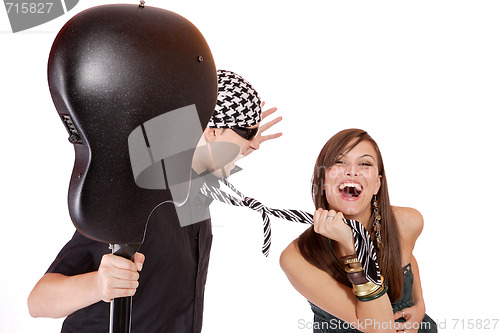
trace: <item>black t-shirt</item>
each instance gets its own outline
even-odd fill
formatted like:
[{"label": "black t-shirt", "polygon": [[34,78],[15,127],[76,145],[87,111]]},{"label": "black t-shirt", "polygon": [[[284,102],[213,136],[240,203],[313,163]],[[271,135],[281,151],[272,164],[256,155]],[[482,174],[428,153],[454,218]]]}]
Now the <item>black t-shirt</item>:
[{"label": "black t-shirt", "polygon": [[[202,325],[204,291],[206,280],[212,237],[211,223],[210,219],[197,223],[181,227],[178,221],[175,208],[172,203],[164,203],[153,212],[150,218],[144,240],[139,251],[145,255],[145,262],[139,278],[139,286],[132,300],[132,333],[146,333],[200,332]],[[61,251],[48,270],[47,273],[58,273],[70,276],[98,270],[102,256],[110,252],[109,245],[88,239],[77,231],[72,238]],[[102,301],[75,312],[67,317],[63,324],[62,332],[97,333],[109,331],[109,304]]]}]

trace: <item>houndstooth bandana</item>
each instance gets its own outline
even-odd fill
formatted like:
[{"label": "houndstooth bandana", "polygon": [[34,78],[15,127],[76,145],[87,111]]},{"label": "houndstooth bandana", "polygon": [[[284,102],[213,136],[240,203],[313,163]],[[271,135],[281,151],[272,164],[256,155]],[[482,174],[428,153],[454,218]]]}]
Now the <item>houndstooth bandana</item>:
[{"label": "houndstooth bandana", "polygon": [[261,100],[256,90],[252,87],[250,83],[236,73],[225,70],[217,70],[218,80],[218,94],[216,107],[207,127],[215,128],[251,127],[259,123],[261,119]]}]

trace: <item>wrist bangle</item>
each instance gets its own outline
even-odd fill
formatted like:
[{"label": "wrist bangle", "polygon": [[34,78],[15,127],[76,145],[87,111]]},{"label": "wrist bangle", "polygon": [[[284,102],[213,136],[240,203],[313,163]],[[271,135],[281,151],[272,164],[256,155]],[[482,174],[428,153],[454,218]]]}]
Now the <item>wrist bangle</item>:
[{"label": "wrist bangle", "polygon": [[366,282],[368,283],[360,284],[353,284],[353,289],[352,289],[355,295],[359,297],[362,297],[370,295],[375,292],[380,288],[379,286],[371,282]]},{"label": "wrist bangle", "polygon": [[386,285],[384,285],[379,291],[372,294],[373,295],[363,296],[365,297],[356,296],[357,299],[364,302],[374,300],[384,295],[388,290],[388,286]]},{"label": "wrist bangle", "polygon": [[346,265],[345,270],[348,274],[360,272],[360,271],[364,271],[362,266],[355,267],[351,267],[347,266]]},{"label": "wrist bangle", "polygon": [[[340,258],[344,265],[344,269],[350,282],[354,285],[363,285],[369,282],[366,277],[364,270],[356,254],[350,254],[352,255],[343,256]],[[355,264],[355,267],[353,267],[349,264]]]},{"label": "wrist bangle", "polygon": [[360,262],[357,256],[357,254],[352,254],[354,255],[350,255],[341,257],[342,262],[343,260],[344,265],[348,265],[352,263],[358,263]]},{"label": "wrist bangle", "polygon": [[[331,252],[336,260],[340,264],[344,263],[344,268],[347,274],[347,277],[353,285],[361,285],[370,282],[366,279],[366,275],[362,266],[358,258],[357,254],[353,254],[345,256],[343,256],[339,259],[335,254],[332,243],[331,239],[328,239],[328,242]],[[359,263],[359,266],[355,267],[350,267],[349,264],[350,263]],[[349,263],[347,263],[345,262],[349,260]]]},{"label": "wrist bangle", "polygon": [[364,284],[368,282],[369,282],[366,278],[364,271],[358,271],[360,272],[352,273],[348,273],[347,276],[349,280],[353,285],[357,285]]},{"label": "wrist bangle", "polygon": [[381,275],[382,287],[379,286],[371,282],[367,282],[363,284],[353,284],[353,289],[352,289],[354,293],[357,297],[363,297],[370,296],[376,292],[384,287],[384,279]]},{"label": "wrist bangle", "polygon": [[357,258],[357,254],[355,252],[354,254],[342,256],[340,259],[343,260],[345,260]]}]

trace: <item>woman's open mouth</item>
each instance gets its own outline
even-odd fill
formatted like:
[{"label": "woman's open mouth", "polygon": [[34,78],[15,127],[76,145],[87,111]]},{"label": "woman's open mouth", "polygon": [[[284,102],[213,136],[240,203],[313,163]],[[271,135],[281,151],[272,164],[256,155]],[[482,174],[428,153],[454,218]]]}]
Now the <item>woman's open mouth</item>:
[{"label": "woman's open mouth", "polygon": [[346,200],[351,200],[349,201],[357,200],[363,191],[363,189],[362,185],[358,183],[349,182],[345,182],[339,185],[339,192],[342,198]]}]

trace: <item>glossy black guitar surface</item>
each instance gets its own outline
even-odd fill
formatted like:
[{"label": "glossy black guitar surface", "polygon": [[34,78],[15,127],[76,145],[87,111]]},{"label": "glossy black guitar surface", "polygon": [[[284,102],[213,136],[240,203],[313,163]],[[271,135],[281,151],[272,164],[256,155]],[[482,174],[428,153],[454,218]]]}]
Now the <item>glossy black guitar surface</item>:
[{"label": "glossy black guitar surface", "polygon": [[[192,151],[200,137],[200,131],[206,127],[215,105],[217,94],[217,81],[215,65],[208,45],[196,27],[180,15],[159,8],[130,5],[105,5],[86,10],[72,18],[61,30],[53,43],[48,62],[48,76],[50,91],[57,110],[70,135],[69,139],[75,147],[75,163],[70,182],[68,200],[70,215],[75,226],[85,237],[112,244],[141,244],[150,212],[158,205],[171,199],[164,161],[153,150],[144,124],[151,120],[164,115],[176,109],[177,116],[169,118],[157,137],[155,144],[162,140],[170,147],[184,146],[177,154],[180,162],[169,164],[175,166],[177,183],[190,180]],[[140,187],[137,183],[137,167],[141,170],[150,166],[155,179],[161,180],[158,186]],[[177,123],[185,109],[187,119],[195,119],[197,131],[189,127],[182,130],[183,122]],[[139,133],[141,128],[144,132],[142,142],[131,144],[129,138],[132,132]],[[148,158],[141,161],[142,154]]]}]

